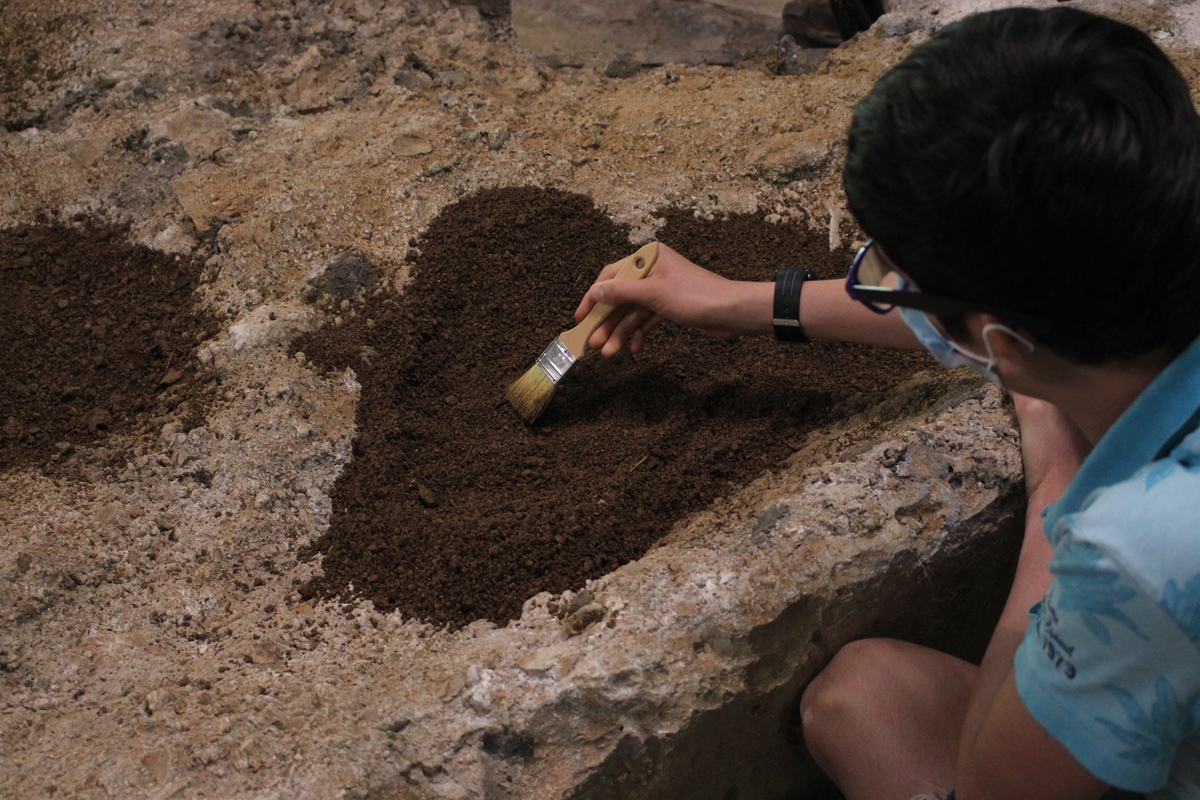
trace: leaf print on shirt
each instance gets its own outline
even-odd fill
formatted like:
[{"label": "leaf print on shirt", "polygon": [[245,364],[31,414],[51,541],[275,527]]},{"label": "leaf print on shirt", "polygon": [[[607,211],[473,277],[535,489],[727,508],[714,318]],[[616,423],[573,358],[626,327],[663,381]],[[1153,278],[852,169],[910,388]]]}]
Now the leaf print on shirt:
[{"label": "leaf print on shirt", "polygon": [[1148,493],[1173,473],[1179,464],[1175,461],[1170,459],[1163,459],[1152,464],[1146,468],[1144,492]]},{"label": "leaf print on shirt", "polygon": [[1105,555],[1098,547],[1086,542],[1070,541],[1056,556],[1051,566],[1059,590],[1055,605],[1059,612],[1078,612],[1083,623],[1098,640],[1107,645],[1113,643],[1110,632],[1102,617],[1123,625],[1143,640],[1149,639],[1131,619],[1117,607],[1137,596],[1134,590],[1119,583],[1120,576],[1117,571],[1099,566]]},{"label": "leaf print on shirt", "polygon": [[1174,578],[1168,580],[1164,587],[1161,607],[1167,612],[1193,644],[1200,648],[1200,573],[1189,579],[1181,591]]},{"label": "leaf print on shirt", "polygon": [[1180,742],[1189,734],[1192,714],[1190,710],[1178,702],[1175,690],[1169,680],[1160,676],[1155,682],[1155,699],[1148,714],[1134,695],[1123,688],[1111,686],[1105,688],[1116,696],[1132,727],[1123,727],[1106,718],[1097,717],[1096,721],[1108,729],[1111,734],[1129,749],[1116,753],[1118,757],[1140,764],[1170,765]]}]

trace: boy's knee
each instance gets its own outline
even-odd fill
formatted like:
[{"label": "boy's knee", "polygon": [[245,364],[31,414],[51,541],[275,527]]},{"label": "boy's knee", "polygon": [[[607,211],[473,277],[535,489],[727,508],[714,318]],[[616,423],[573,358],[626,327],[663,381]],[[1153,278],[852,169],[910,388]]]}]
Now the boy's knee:
[{"label": "boy's knee", "polygon": [[849,643],[841,649],[827,667],[813,679],[802,695],[800,705],[802,727],[808,747],[819,749],[824,741],[845,741],[847,736],[853,736],[857,726],[870,723],[876,715],[873,710],[887,684],[885,677],[888,665],[895,656],[896,643],[887,639],[867,639]]}]

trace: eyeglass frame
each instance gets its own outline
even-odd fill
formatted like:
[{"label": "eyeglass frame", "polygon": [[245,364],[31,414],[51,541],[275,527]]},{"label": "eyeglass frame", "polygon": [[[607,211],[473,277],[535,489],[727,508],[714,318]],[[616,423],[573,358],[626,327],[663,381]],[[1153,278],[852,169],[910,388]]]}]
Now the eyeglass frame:
[{"label": "eyeglass frame", "polygon": [[938,295],[904,289],[891,289],[881,286],[858,283],[859,271],[869,252],[876,248],[876,258],[882,258],[891,268],[892,272],[900,272],[874,239],[869,239],[859,250],[852,263],[845,285],[848,295],[875,313],[882,315],[888,313],[896,307],[904,307],[938,315],[959,315],[972,312],[988,314],[1029,328],[1031,323],[1036,327],[1036,322],[1029,316],[996,308],[990,305],[954,299]]}]

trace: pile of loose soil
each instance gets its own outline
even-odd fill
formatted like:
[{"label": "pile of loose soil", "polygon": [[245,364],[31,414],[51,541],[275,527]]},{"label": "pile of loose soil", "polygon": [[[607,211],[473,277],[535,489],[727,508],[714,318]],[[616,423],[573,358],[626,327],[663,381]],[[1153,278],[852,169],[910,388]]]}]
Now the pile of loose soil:
[{"label": "pile of loose soil", "polygon": [[[314,546],[324,557],[324,575],[305,587],[306,595],[369,597],[378,608],[456,626],[483,617],[501,623],[519,615],[524,600],[540,591],[562,592],[640,556],[680,518],[784,460],[797,436],[830,420],[838,401],[857,394],[885,390],[930,364],[924,356],[892,353],[881,359],[867,348],[829,343],[789,346],[766,339],[723,342],[676,328],[661,328],[642,355],[612,364],[595,356],[576,365],[537,424],[528,428],[502,398],[505,387],[526,370],[557,333],[573,324],[569,315],[601,267],[632,252],[626,232],[580,195],[521,187],[486,191],[446,208],[419,242],[413,281],[403,298],[379,294],[340,326],[328,325],[293,345],[319,366],[354,369],[362,385],[357,424],[356,457],[336,483],[331,528]],[[765,279],[780,265],[807,265],[824,278],[844,275],[851,253],[829,252],[824,235],[747,216],[702,222],[686,211],[670,211],[659,239],[721,274],[743,279]]]},{"label": "pile of loose soil", "polygon": [[128,243],[125,228],[85,223],[78,227],[59,224],[14,227],[0,232],[0,330],[5,332],[5,346],[0,349],[0,469],[38,462],[53,467],[77,444],[89,443],[117,431],[128,431],[170,410],[191,423],[203,417],[204,400],[196,395],[190,353],[197,343],[215,333],[215,322],[194,315],[192,295],[203,265],[197,260],[171,255]]}]

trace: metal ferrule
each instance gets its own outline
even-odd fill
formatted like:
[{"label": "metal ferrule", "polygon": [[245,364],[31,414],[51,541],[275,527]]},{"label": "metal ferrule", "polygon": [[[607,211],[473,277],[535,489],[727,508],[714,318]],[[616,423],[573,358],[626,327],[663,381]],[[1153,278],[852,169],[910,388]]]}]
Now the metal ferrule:
[{"label": "metal ferrule", "polygon": [[557,384],[575,362],[576,358],[557,337],[539,357],[536,363],[543,370],[553,383]]}]

